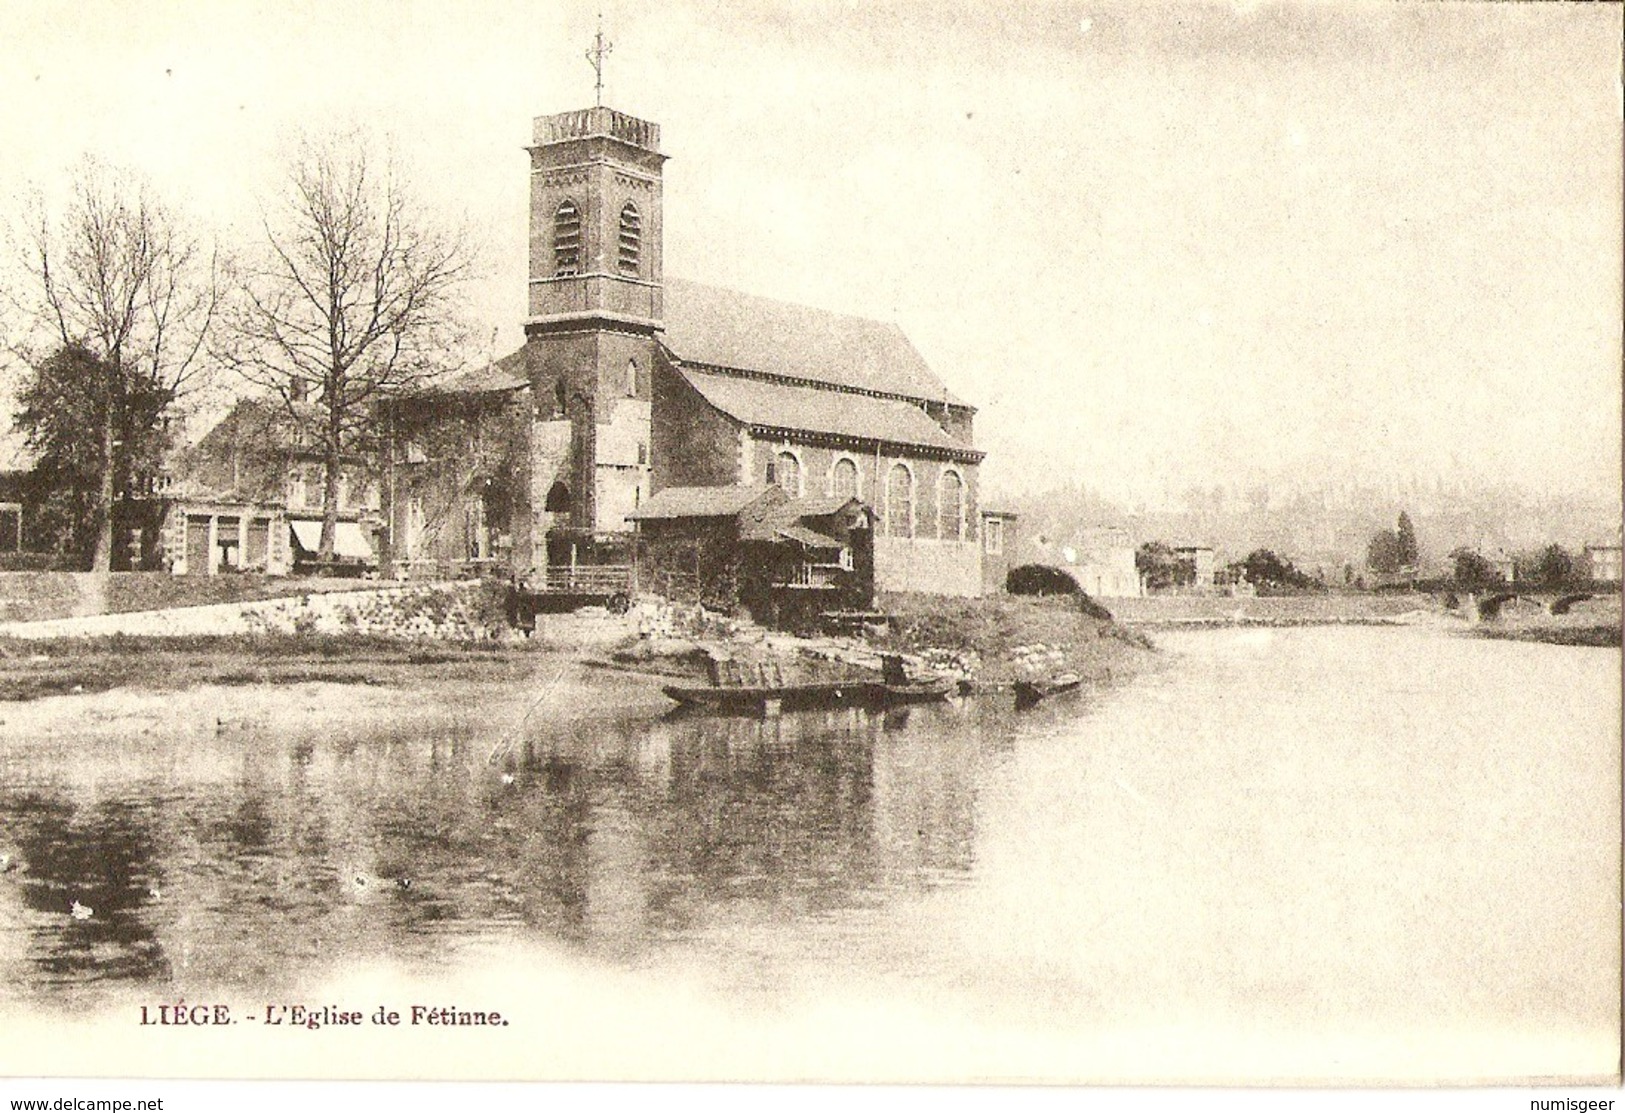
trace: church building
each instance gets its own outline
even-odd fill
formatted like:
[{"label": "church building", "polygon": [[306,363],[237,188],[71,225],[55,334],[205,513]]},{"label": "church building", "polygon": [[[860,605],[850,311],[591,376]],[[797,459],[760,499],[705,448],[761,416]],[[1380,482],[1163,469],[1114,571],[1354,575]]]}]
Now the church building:
[{"label": "church building", "polygon": [[389,503],[385,559],[401,573],[420,565],[486,561],[521,571],[629,562],[640,509],[664,490],[779,487],[790,500],[856,499],[869,510],[875,588],[980,595],[983,573],[974,408],[944,386],[897,326],[669,278],[662,269],[664,155],[657,125],[602,106],[536,118],[530,158],[529,295],[523,349],[398,406],[386,481]]}]

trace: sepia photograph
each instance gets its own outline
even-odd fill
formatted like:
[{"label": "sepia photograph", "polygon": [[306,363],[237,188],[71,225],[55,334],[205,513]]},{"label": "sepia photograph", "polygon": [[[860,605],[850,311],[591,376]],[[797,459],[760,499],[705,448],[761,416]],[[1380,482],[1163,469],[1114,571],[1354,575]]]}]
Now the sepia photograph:
[{"label": "sepia photograph", "polygon": [[1622,9],[1618,4],[1299,0],[335,0],[19,0],[0,10],[0,1072],[7,1097],[65,1096],[92,1080],[239,1080],[822,1084],[1232,1088],[1618,1087],[1621,1076]]}]

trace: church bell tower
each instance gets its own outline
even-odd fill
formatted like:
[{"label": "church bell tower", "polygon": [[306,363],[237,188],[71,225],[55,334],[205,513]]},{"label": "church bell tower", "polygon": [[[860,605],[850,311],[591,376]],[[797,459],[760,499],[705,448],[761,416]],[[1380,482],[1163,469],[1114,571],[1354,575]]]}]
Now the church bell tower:
[{"label": "church bell tower", "polygon": [[[530,157],[531,187],[526,365],[537,407],[531,458],[531,492],[538,533],[546,535],[548,563],[557,563],[572,545],[611,542],[630,533],[626,517],[649,493],[650,381],[662,319],[662,166],[658,125],[602,106],[535,118]],[[598,64],[606,47],[600,34]]]}]

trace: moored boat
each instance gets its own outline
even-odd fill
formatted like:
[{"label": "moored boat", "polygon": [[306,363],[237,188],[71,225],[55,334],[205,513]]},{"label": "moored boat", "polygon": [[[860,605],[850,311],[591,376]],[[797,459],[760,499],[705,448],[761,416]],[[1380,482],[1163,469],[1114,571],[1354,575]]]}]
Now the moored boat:
[{"label": "moored boat", "polygon": [[935,701],[948,698],[959,691],[959,680],[950,676],[939,676],[915,681],[889,682],[881,685],[881,697],[889,705]]},{"label": "moored boat", "polygon": [[1076,689],[1082,685],[1082,677],[1075,673],[1065,672],[1042,678],[1018,680],[1013,685],[1018,707],[1030,706],[1048,697]]},{"label": "moored boat", "polygon": [[830,707],[873,702],[883,697],[885,685],[869,681],[808,683],[768,686],[667,685],[661,691],[681,705],[723,712],[761,713],[787,709]]},{"label": "moored boat", "polygon": [[718,712],[747,713],[772,713],[782,710],[860,705],[867,706],[892,706],[945,699],[958,691],[959,681],[950,675],[912,675],[901,657],[886,654],[882,660],[881,678],[847,677],[839,680],[785,681],[782,671],[775,667],[754,669],[763,682],[753,684],[734,681],[743,671],[713,666],[710,684],[670,684],[661,689],[670,698],[683,705]]},{"label": "moored boat", "polygon": [[917,702],[927,702],[944,699],[958,691],[959,683],[956,677],[939,673],[922,674],[911,672],[907,661],[898,654],[884,654],[882,658],[882,697],[887,704],[894,705]]}]

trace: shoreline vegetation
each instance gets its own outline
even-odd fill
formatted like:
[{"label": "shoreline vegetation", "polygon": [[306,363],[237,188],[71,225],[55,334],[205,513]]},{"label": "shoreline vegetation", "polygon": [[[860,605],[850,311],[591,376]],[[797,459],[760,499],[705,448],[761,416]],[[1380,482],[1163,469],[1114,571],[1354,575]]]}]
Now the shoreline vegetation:
[{"label": "shoreline vegetation", "polygon": [[1482,625],[1468,630],[1473,636],[1495,640],[1508,640],[1567,646],[1620,648],[1622,644],[1622,630],[1619,624],[1571,624],[1567,625],[1514,625],[1506,626]]},{"label": "shoreline vegetation", "polygon": [[[532,638],[469,618],[477,608],[419,594],[382,594],[358,621],[353,609],[342,609],[334,621],[266,625],[245,632],[175,635],[161,622],[133,625],[134,633],[41,637],[0,629],[0,702],[118,690],[168,691],[205,686],[285,685],[312,682],[404,688],[439,682],[488,682],[522,687],[562,668],[578,666],[580,684],[616,705],[627,702],[632,673],[645,677],[652,694],[662,678],[701,679],[718,655],[745,665],[794,662],[799,676],[830,678],[878,668],[881,653],[900,653],[924,669],[958,675],[970,691],[1002,691],[1020,680],[1071,671],[1095,686],[1125,678],[1154,662],[1156,630],[1246,627],[1421,625],[1449,628],[1470,636],[1572,646],[1620,646],[1619,599],[1606,596],[1568,615],[1551,616],[1532,606],[1502,620],[1471,623],[1425,595],[1363,595],[1244,598],[1182,595],[1108,601],[1112,613],[1085,596],[956,598],[889,594],[878,605],[892,621],[857,638],[797,638],[691,608],[644,599],[625,618],[589,611],[545,617]],[[306,596],[305,604],[320,611],[326,601]]]}]

